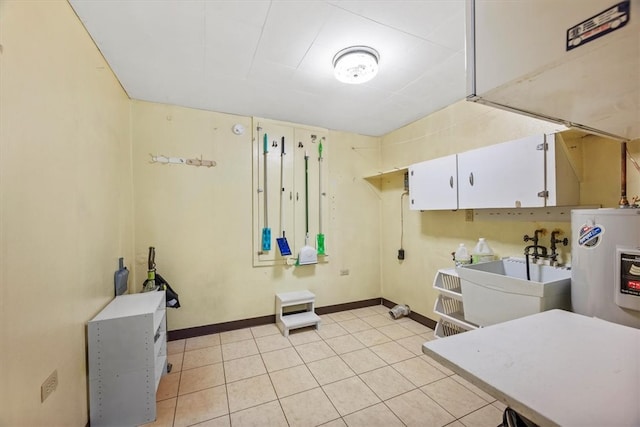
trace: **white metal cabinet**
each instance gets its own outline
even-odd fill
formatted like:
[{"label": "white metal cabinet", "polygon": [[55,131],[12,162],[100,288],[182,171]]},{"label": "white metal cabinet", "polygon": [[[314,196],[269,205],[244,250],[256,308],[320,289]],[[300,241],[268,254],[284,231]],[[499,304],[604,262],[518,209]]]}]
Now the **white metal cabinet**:
[{"label": "white metal cabinet", "polygon": [[457,162],[457,155],[453,155],[447,156],[415,164],[409,167],[409,183],[410,205],[410,210],[436,210],[457,209],[458,203]]},{"label": "white metal cabinet", "polygon": [[503,208],[545,206],[545,201],[543,197],[539,197],[538,193],[545,190],[545,153],[543,149],[544,134],[507,142],[465,152],[458,155],[459,189],[459,208]]},{"label": "white metal cabinet", "polygon": [[140,425],[156,419],[156,393],[161,376],[166,373],[167,367],[166,342],[166,314],[165,291],[119,295],[88,323],[90,415],[91,426],[107,426]]}]

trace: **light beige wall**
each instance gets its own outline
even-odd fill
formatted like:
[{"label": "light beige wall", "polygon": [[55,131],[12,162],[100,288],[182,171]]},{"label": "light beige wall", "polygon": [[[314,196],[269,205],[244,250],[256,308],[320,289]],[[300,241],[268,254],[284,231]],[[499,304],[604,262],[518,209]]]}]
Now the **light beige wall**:
[{"label": "light beige wall", "polygon": [[[317,306],[322,306],[380,297],[379,263],[379,195],[361,178],[371,163],[379,163],[379,139],[330,131],[325,152],[329,181],[328,197],[330,215],[325,229],[328,263],[302,267],[284,266],[252,267],[252,122],[251,118],[158,104],[133,101],[134,186],[137,272],[134,283],[138,291],[145,277],[148,246],[155,246],[157,270],[180,295],[181,309],[168,311],[169,330],[205,325],[274,314],[274,293],[308,288],[317,295]],[[218,163],[212,168],[149,163],[150,154],[189,158],[202,156]],[[232,126],[237,123],[244,125],[247,131],[241,136],[232,134]],[[350,275],[340,276],[340,269],[349,269]]]},{"label": "light beige wall", "polygon": [[[83,27],[66,1],[0,1],[0,235],[1,241],[0,332],[0,426],[84,426],[88,421],[86,369],[86,324],[113,296],[113,277],[119,255],[131,262],[133,253],[132,204],[129,123],[129,100]],[[40,403],[40,385],[55,369],[58,374],[59,387],[45,402]]]},{"label": "light beige wall", "polygon": [[[382,296],[397,303],[408,303],[416,311],[435,320],[433,306],[438,294],[432,288],[432,281],[438,269],[452,267],[451,253],[463,242],[471,250],[479,237],[485,237],[498,256],[523,256],[523,234],[532,234],[536,228],[545,228],[550,231],[558,228],[570,234],[570,222],[560,223],[465,221],[465,211],[431,211],[423,212],[409,211],[406,196],[404,200],[404,245],[406,260],[397,261],[397,251],[400,246],[400,196],[403,191],[402,174],[393,174],[382,179],[382,242],[381,246]],[[551,132],[560,129],[558,125],[465,101],[461,101],[383,137],[382,142],[382,170],[389,169],[530,135]],[[620,166],[620,146],[618,142],[593,136],[568,141],[569,150],[575,150],[576,166],[582,170],[581,205],[598,204],[609,207],[617,205],[619,198]],[[629,196],[637,195],[640,188],[639,174],[629,162]],[[561,250],[563,262],[570,262],[570,246]],[[629,145],[630,151],[638,157],[640,144],[636,141]],[[548,247],[549,233],[541,242]],[[508,159],[496,159],[496,167]]]}]

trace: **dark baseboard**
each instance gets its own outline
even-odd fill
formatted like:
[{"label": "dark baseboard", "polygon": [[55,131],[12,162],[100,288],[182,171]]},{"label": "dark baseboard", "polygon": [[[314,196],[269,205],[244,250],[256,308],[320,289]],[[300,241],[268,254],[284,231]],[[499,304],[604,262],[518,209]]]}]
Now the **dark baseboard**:
[{"label": "dark baseboard", "polygon": [[321,307],[316,307],[315,312],[319,315],[328,314],[337,312],[362,308],[373,306],[381,304],[381,298],[370,299],[340,304]]},{"label": "dark baseboard", "polygon": [[[275,323],[276,319],[275,315],[267,315],[258,317],[214,324],[169,331],[168,332],[168,340],[171,341],[195,337],[217,333]],[[315,308],[315,312],[320,315],[361,308],[382,304],[390,308],[397,304],[383,298],[374,298],[372,299],[364,300]],[[412,311],[408,317],[432,329],[435,329],[436,322],[426,317]]]},{"label": "dark baseboard", "polygon": [[258,317],[208,325],[201,326],[169,331],[167,337],[168,341],[190,338],[217,333],[240,329],[275,323],[276,320],[275,315],[269,315]]}]

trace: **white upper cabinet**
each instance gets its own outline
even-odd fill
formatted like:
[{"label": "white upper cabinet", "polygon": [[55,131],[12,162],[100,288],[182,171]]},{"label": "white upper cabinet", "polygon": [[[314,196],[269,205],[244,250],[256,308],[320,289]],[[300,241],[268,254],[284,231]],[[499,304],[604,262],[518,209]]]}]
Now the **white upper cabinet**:
[{"label": "white upper cabinet", "polygon": [[448,156],[427,161],[416,164],[409,167],[409,177],[410,209],[415,210],[438,210],[457,209],[458,205],[457,160],[457,155]]},{"label": "white upper cabinet", "polygon": [[530,137],[506,142],[416,164],[409,167],[410,208],[416,210],[474,209],[484,208],[520,208],[577,205],[579,201],[579,181],[568,159],[562,139],[554,135],[537,135]]},{"label": "white upper cabinet", "polygon": [[459,208],[498,208],[531,207],[545,206],[545,198],[537,194],[545,190],[545,152],[543,148],[545,136],[541,135],[485,147],[458,154],[459,174]]}]

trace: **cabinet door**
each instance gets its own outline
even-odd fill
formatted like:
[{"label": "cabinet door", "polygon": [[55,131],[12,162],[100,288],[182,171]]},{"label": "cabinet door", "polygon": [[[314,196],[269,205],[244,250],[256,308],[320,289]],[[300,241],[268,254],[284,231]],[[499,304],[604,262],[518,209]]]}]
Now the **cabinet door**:
[{"label": "cabinet door", "polygon": [[525,207],[540,207],[545,206],[545,198],[537,194],[545,190],[545,153],[543,149],[544,135],[530,137],[465,152],[458,155],[459,197],[459,208],[502,208]]},{"label": "cabinet door", "polygon": [[457,155],[448,156],[427,161],[416,164],[409,167],[409,178],[410,210],[438,210],[457,209],[458,205],[457,170]]}]

